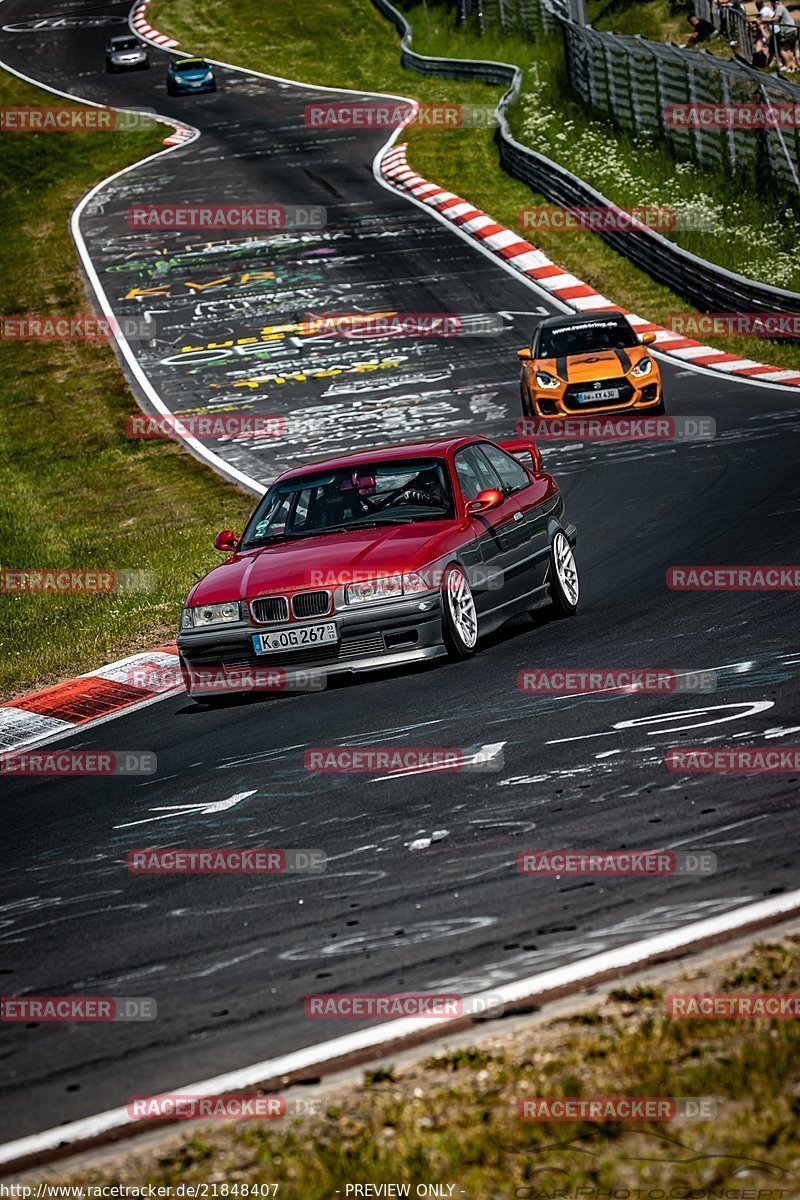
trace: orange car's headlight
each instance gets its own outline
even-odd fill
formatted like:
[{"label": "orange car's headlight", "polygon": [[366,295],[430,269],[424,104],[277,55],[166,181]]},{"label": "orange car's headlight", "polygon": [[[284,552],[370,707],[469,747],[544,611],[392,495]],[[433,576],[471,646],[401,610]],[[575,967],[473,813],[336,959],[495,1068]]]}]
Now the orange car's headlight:
[{"label": "orange car's headlight", "polygon": [[543,389],[558,389],[561,385],[561,380],[543,371],[535,371],[536,385]]},{"label": "orange car's headlight", "polygon": [[633,377],[639,378],[649,375],[654,369],[653,362],[649,357],[645,356],[632,368],[631,373]]}]

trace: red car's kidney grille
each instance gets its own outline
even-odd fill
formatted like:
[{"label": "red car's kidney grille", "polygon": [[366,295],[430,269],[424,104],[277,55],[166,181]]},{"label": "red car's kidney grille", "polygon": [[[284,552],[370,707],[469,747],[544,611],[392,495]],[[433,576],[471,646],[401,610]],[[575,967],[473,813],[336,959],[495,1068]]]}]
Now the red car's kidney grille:
[{"label": "red car's kidney grille", "polygon": [[298,593],[292,597],[291,602],[292,612],[295,618],[302,619],[326,615],[331,609],[331,597],[330,592],[323,590]]},{"label": "red car's kidney grille", "polygon": [[250,609],[253,620],[259,623],[264,623],[288,621],[289,617],[289,608],[287,598],[279,595],[251,600]]}]

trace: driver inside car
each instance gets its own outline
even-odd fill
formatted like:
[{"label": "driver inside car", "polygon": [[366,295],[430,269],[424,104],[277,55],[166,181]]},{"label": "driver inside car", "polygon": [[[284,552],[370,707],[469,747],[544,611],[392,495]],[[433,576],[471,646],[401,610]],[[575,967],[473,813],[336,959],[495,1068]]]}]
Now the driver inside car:
[{"label": "driver inside car", "polygon": [[430,507],[444,507],[447,502],[442,489],[439,473],[435,468],[429,468],[419,472],[417,476],[410,481],[408,487],[402,492],[402,498],[409,503]]}]

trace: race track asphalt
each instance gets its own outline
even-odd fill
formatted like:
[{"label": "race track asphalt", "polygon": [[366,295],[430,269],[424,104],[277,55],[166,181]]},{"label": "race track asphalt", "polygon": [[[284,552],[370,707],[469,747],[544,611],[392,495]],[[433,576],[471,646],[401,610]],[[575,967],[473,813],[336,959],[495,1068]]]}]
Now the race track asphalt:
[{"label": "race track asphalt", "polygon": [[[175,696],[62,741],[59,746],[156,752],[155,775],[98,780],[4,779],[0,917],[4,994],[153,996],[159,1007],[156,1021],[83,1025],[5,1025],[1,1037],[0,1121],[7,1140],[350,1031],[359,1023],[308,1020],[302,998],[313,992],[475,991],[793,888],[799,819],[795,776],[678,775],[664,768],[665,750],[677,744],[790,745],[799,739],[797,601],[791,593],[680,593],[666,588],[665,571],[676,564],[791,563],[798,561],[797,394],[664,364],[670,414],[713,416],[718,434],[712,441],[547,446],[544,461],[563,487],[569,518],[576,523],[583,599],[577,618],[535,626],[522,618],[491,638],[473,660],[339,681],[322,693],[247,700],[211,711]],[[372,177],[372,161],[387,133],[319,131],[304,124],[304,107],[324,95],[223,68],[218,93],[186,100],[165,96],[164,55],[152,49],[150,72],[107,77],[101,49],[110,33],[123,32],[127,4],[3,2],[0,59],[35,79],[85,98],[176,115],[201,129],[201,139],[112,181],[83,216],[82,231],[117,314],[152,314],[156,337],[136,345],[140,366],[174,412],[236,406],[289,418],[290,437],[262,448],[239,442],[213,447],[229,463],[265,483],[283,466],[339,448],[459,431],[511,436],[519,415],[515,350],[552,303]],[[190,350],[302,321],[309,311],[508,313],[499,337],[324,345],[281,331],[253,360],[236,353],[212,362]],[[144,197],[146,203],[212,201],[322,205],[328,210],[324,237],[298,243],[270,239],[210,246],[195,236],[131,230],[125,212]],[[703,849],[717,854],[718,871],[709,877],[533,879],[515,871],[519,850],[562,847]],[[132,876],[125,867],[128,849],[149,846],[320,847],[329,857],[324,876]],[[516,688],[522,667],[625,667],[718,671],[713,694],[534,696]],[[491,772],[316,776],[303,768],[307,747],[353,746],[502,747]],[[324,377],[312,371],[363,365],[377,357],[394,365]],[[249,792],[228,808],[202,809]],[[439,832],[427,849],[410,846]]]}]

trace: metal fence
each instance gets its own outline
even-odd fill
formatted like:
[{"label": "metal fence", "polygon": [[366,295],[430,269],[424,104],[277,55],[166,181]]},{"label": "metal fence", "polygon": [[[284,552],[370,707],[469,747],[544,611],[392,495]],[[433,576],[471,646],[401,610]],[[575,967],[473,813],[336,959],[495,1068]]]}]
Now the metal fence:
[{"label": "metal fence", "polygon": [[[674,105],[763,105],[772,111],[800,103],[800,88],[785,79],[755,70],[742,57],[727,61],[704,51],[686,50],[670,44],[598,31],[587,24],[585,0],[457,0],[458,21],[475,23],[481,31],[525,32],[529,37],[560,26],[564,32],[568,76],[575,91],[592,110],[611,118],[619,127],[633,133],[645,131],[666,136],[682,157],[688,157],[703,167],[730,172],[753,166],[778,180],[786,190],[800,192],[800,129],[790,125],[759,130],[708,125],[674,124],[670,118]],[[722,7],[714,0],[693,0],[695,12],[731,40],[736,40],[744,57],[752,58],[754,38],[746,17],[735,9]]]},{"label": "metal fence", "polygon": [[[573,87],[592,110],[610,117],[617,126],[632,133],[648,132],[665,136],[683,158],[690,158],[704,167],[729,172],[753,166],[779,181],[783,188],[800,193],[800,130],[792,122],[783,127],[776,120],[775,127],[734,127],[719,109],[737,107],[741,116],[784,112],[800,103],[800,88],[781,78],[764,74],[740,60],[723,60],[704,51],[685,51],[675,46],[635,37],[608,34],[563,21],[568,74]],[[693,106],[687,115],[685,106]]]},{"label": "metal fence", "polygon": [[[402,37],[401,58],[404,67],[427,76],[473,80],[507,85],[507,89],[497,106],[497,139],[502,167],[554,203],[567,207],[612,209],[616,206],[565,168],[515,140],[509,128],[506,111],[519,95],[522,79],[521,71],[511,64],[481,60],[438,58],[419,54],[411,49],[412,31],[404,15],[388,0],[371,0],[375,7],[391,20]],[[701,310],[721,312],[797,312],[800,308],[800,295],[734,274],[679,247],[655,231],[645,228],[624,231],[604,229],[600,235],[618,252]],[[629,70],[627,108],[634,116],[642,102]],[[654,112],[660,111],[661,99],[653,100],[653,82],[659,78],[650,67],[650,101]],[[586,28],[580,32],[611,39],[612,44],[620,40],[613,35],[600,35]],[[581,27],[567,22],[568,33]],[[749,77],[760,74],[744,67]],[[585,69],[586,78],[591,78],[591,69]],[[753,133],[743,135],[755,141]],[[628,64],[624,53],[619,60]],[[728,130],[725,137],[736,133]]]},{"label": "metal fence", "polygon": [[714,0],[693,0],[695,15],[709,22],[713,28],[729,41],[736,43],[741,53],[748,61],[752,61],[754,46],[753,25],[745,13],[728,6],[721,6]]},{"label": "metal fence", "polygon": [[482,33],[494,29],[532,39],[542,32],[553,31],[558,27],[558,17],[582,24],[588,23],[586,0],[457,0],[457,20],[460,25],[474,24]]}]

